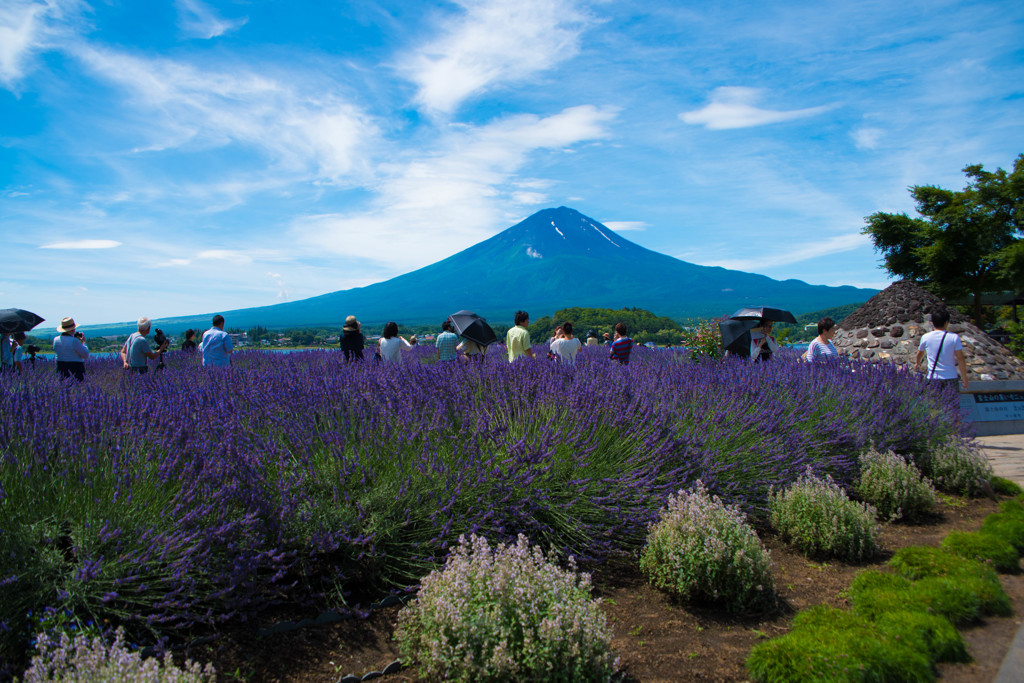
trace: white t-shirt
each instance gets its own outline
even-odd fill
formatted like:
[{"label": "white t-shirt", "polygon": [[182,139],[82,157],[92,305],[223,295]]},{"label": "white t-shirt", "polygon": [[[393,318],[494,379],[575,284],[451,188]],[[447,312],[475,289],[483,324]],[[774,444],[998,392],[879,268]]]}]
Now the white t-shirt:
[{"label": "white t-shirt", "polygon": [[[923,335],[919,346],[919,350],[925,350],[927,357],[927,364],[925,368],[925,376],[928,378],[946,380],[957,379],[958,375],[955,357],[955,351],[964,349],[959,335],[954,333],[940,330],[934,330]],[[940,343],[941,345],[941,355],[936,366],[936,356],[939,352]],[[932,372],[933,365],[935,369],[933,376]],[[945,334],[945,342],[942,341]]]},{"label": "white t-shirt", "polygon": [[550,350],[558,356],[560,361],[564,362],[570,365],[574,365],[576,356],[582,347],[582,343],[577,338],[567,339],[563,339],[554,340],[550,345]]},{"label": "white t-shirt", "polygon": [[402,348],[412,348],[412,345],[400,336],[396,336],[389,339],[381,338],[379,341],[379,347],[381,355],[384,361],[397,363],[400,359],[400,352]]}]

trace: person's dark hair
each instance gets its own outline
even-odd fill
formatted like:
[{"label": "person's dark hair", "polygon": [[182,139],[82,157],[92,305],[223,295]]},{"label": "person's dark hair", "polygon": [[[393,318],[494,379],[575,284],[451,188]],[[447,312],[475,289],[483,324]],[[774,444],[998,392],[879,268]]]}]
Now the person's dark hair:
[{"label": "person's dark hair", "polygon": [[573,324],[570,322],[564,322],[561,326],[563,333],[567,335],[573,335]]},{"label": "person's dark hair", "polygon": [[185,333],[185,339],[188,340],[192,339],[195,335],[196,334],[194,329],[188,329]]},{"label": "person's dark hair", "polygon": [[13,333],[12,338],[20,344],[25,340],[26,336],[25,332],[21,331]]},{"label": "person's dark hair", "polygon": [[935,309],[931,314],[931,320],[934,327],[939,328],[944,327],[949,322],[950,316],[948,310],[944,308]]},{"label": "person's dark hair", "polygon": [[516,312],[515,317],[515,325],[521,325],[529,319],[529,314],[526,312],[521,310]]},{"label": "person's dark hair", "polygon": [[396,322],[390,321],[384,326],[382,336],[386,339],[390,339],[398,335],[398,326]]},{"label": "person's dark hair", "polygon": [[212,322],[212,326],[219,326],[224,324],[225,320],[223,316],[218,314],[213,317]]},{"label": "person's dark hair", "polygon": [[451,320],[445,320],[442,324],[442,330],[449,331],[453,331],[453,327],[451,322],[449,321]]},{"label": "person's dark hair", "polygon": [[820,335],[832,329],[835,325],[834,321],[829,317],[825,317],[818,321],[817,326],[819,336]]},{"label": "person's dark hair", "polygon": [[622,336],[627,336],[627,328],[626,323],[620,322],[615,325],[615,331]]}]

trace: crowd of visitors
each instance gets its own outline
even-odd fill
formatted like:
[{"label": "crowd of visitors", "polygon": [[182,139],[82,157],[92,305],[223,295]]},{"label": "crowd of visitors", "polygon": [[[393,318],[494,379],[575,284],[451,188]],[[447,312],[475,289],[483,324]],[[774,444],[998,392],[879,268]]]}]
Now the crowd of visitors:
[{"label": "crowd of visitors", "polygon": [[[962,342],[958,335],[948,330],[949,312],[941,308],[931,314],[934,330],[922,336],[914,367],[919,372],[926,361],[925,373],[929,381],[945,385],[960,382],[967,388],[968,378]],[[73,318],[66,316],[58,327],[53,347],[57,373],[62,377],[83,380],[89,349]],[[149,361],[161,359],[170,344],[158,328],[152,346],[148,339],[153,324],[147,316],[137,321],[137,331],[131,334],[121,348],[120,355],[124,368],[132,373],[145,374],[149,371]],[[195,329],[186,330],[181,351],[201,354],[203,367],[229,367],[234,348],[231,336],[224,331],[225,318],[215,314],[211,325],[197,345]],[[442,331],[434,341],[438,362],[449,363],[458,360],[481,361],[489,345],[458,335],[450,317],[442,323]],[[557,327],[548,341],[548,359],[573,366],[584,344],[575,336],[573,321],[567,321]],[[25,345],[25,332],[0,336],[0,363],[5,370],[23,371],[26,364],[34,364],[37,348]],[[530,317],[526,311],[516,311],[514,326],[507,331],[504,342],[509,363],[534,356],[529,329]],[[837,330],[834,320],[825,316],[817,324],[817,337],[811,341],[804,358],[809,363],[835,362],[840,356],[832,342]],[[399,363],[403,352],[416,344],[400,335],[397,322],[390,321],[384,327],[374,355],[375,360],[384,363]],[[779,349],[771,320],[759,320],[750,333],[750,359],[754,362],[768,361]],[[361,325],[355,315],[348,315],[339,342],[346,362],[362,361],[367,344]],[[625,323],[618,322],[613,333],[602,334],[612,361],[628,366],[634,342]],[[586,346],[602,345],[595,329],[586,333]]]}]

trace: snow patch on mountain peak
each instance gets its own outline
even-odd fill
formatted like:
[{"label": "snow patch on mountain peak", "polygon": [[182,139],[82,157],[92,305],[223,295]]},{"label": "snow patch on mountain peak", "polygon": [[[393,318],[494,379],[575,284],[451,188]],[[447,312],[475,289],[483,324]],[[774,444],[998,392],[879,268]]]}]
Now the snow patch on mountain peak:
[{"label": "snow patch on mountain peak", "polygon": [[526,252],[529,257],[540,259],[544,256],[539,252],[535,250],[532,246],[528,246]]}]

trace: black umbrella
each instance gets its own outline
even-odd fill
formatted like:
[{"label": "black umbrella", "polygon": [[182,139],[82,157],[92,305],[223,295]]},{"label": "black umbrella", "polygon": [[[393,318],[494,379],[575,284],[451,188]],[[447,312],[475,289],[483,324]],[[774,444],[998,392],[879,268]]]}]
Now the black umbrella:
[{"label": "black umbrella", "polygon": [[766,307],[748,307],[740,309],[729,318],[734,319],[760,319],[796,324],[797,321],[791,312],[781,309]]},{"label": "black umbrella", "polygon": [[744,356],[749,356],[751,340],[750,331],[759,325],[759,319],[729,319],[719,323],[722,340],[722,345],[724,349],[733,353]]},{"label": "black umbrella", "polygon": [[0,309],[0,333],[5,334],[12,334],[18,332],[27,332],[45,320],[41,317],[28,311],[21,309],[12,309]]},{"label": "black umbrella", "polygon": [[460,336],[483,346],[487,346],[498,341],[495,332],[487,323],[485,319],[468,310],[463,310],[448,316],[455,330]]}]

